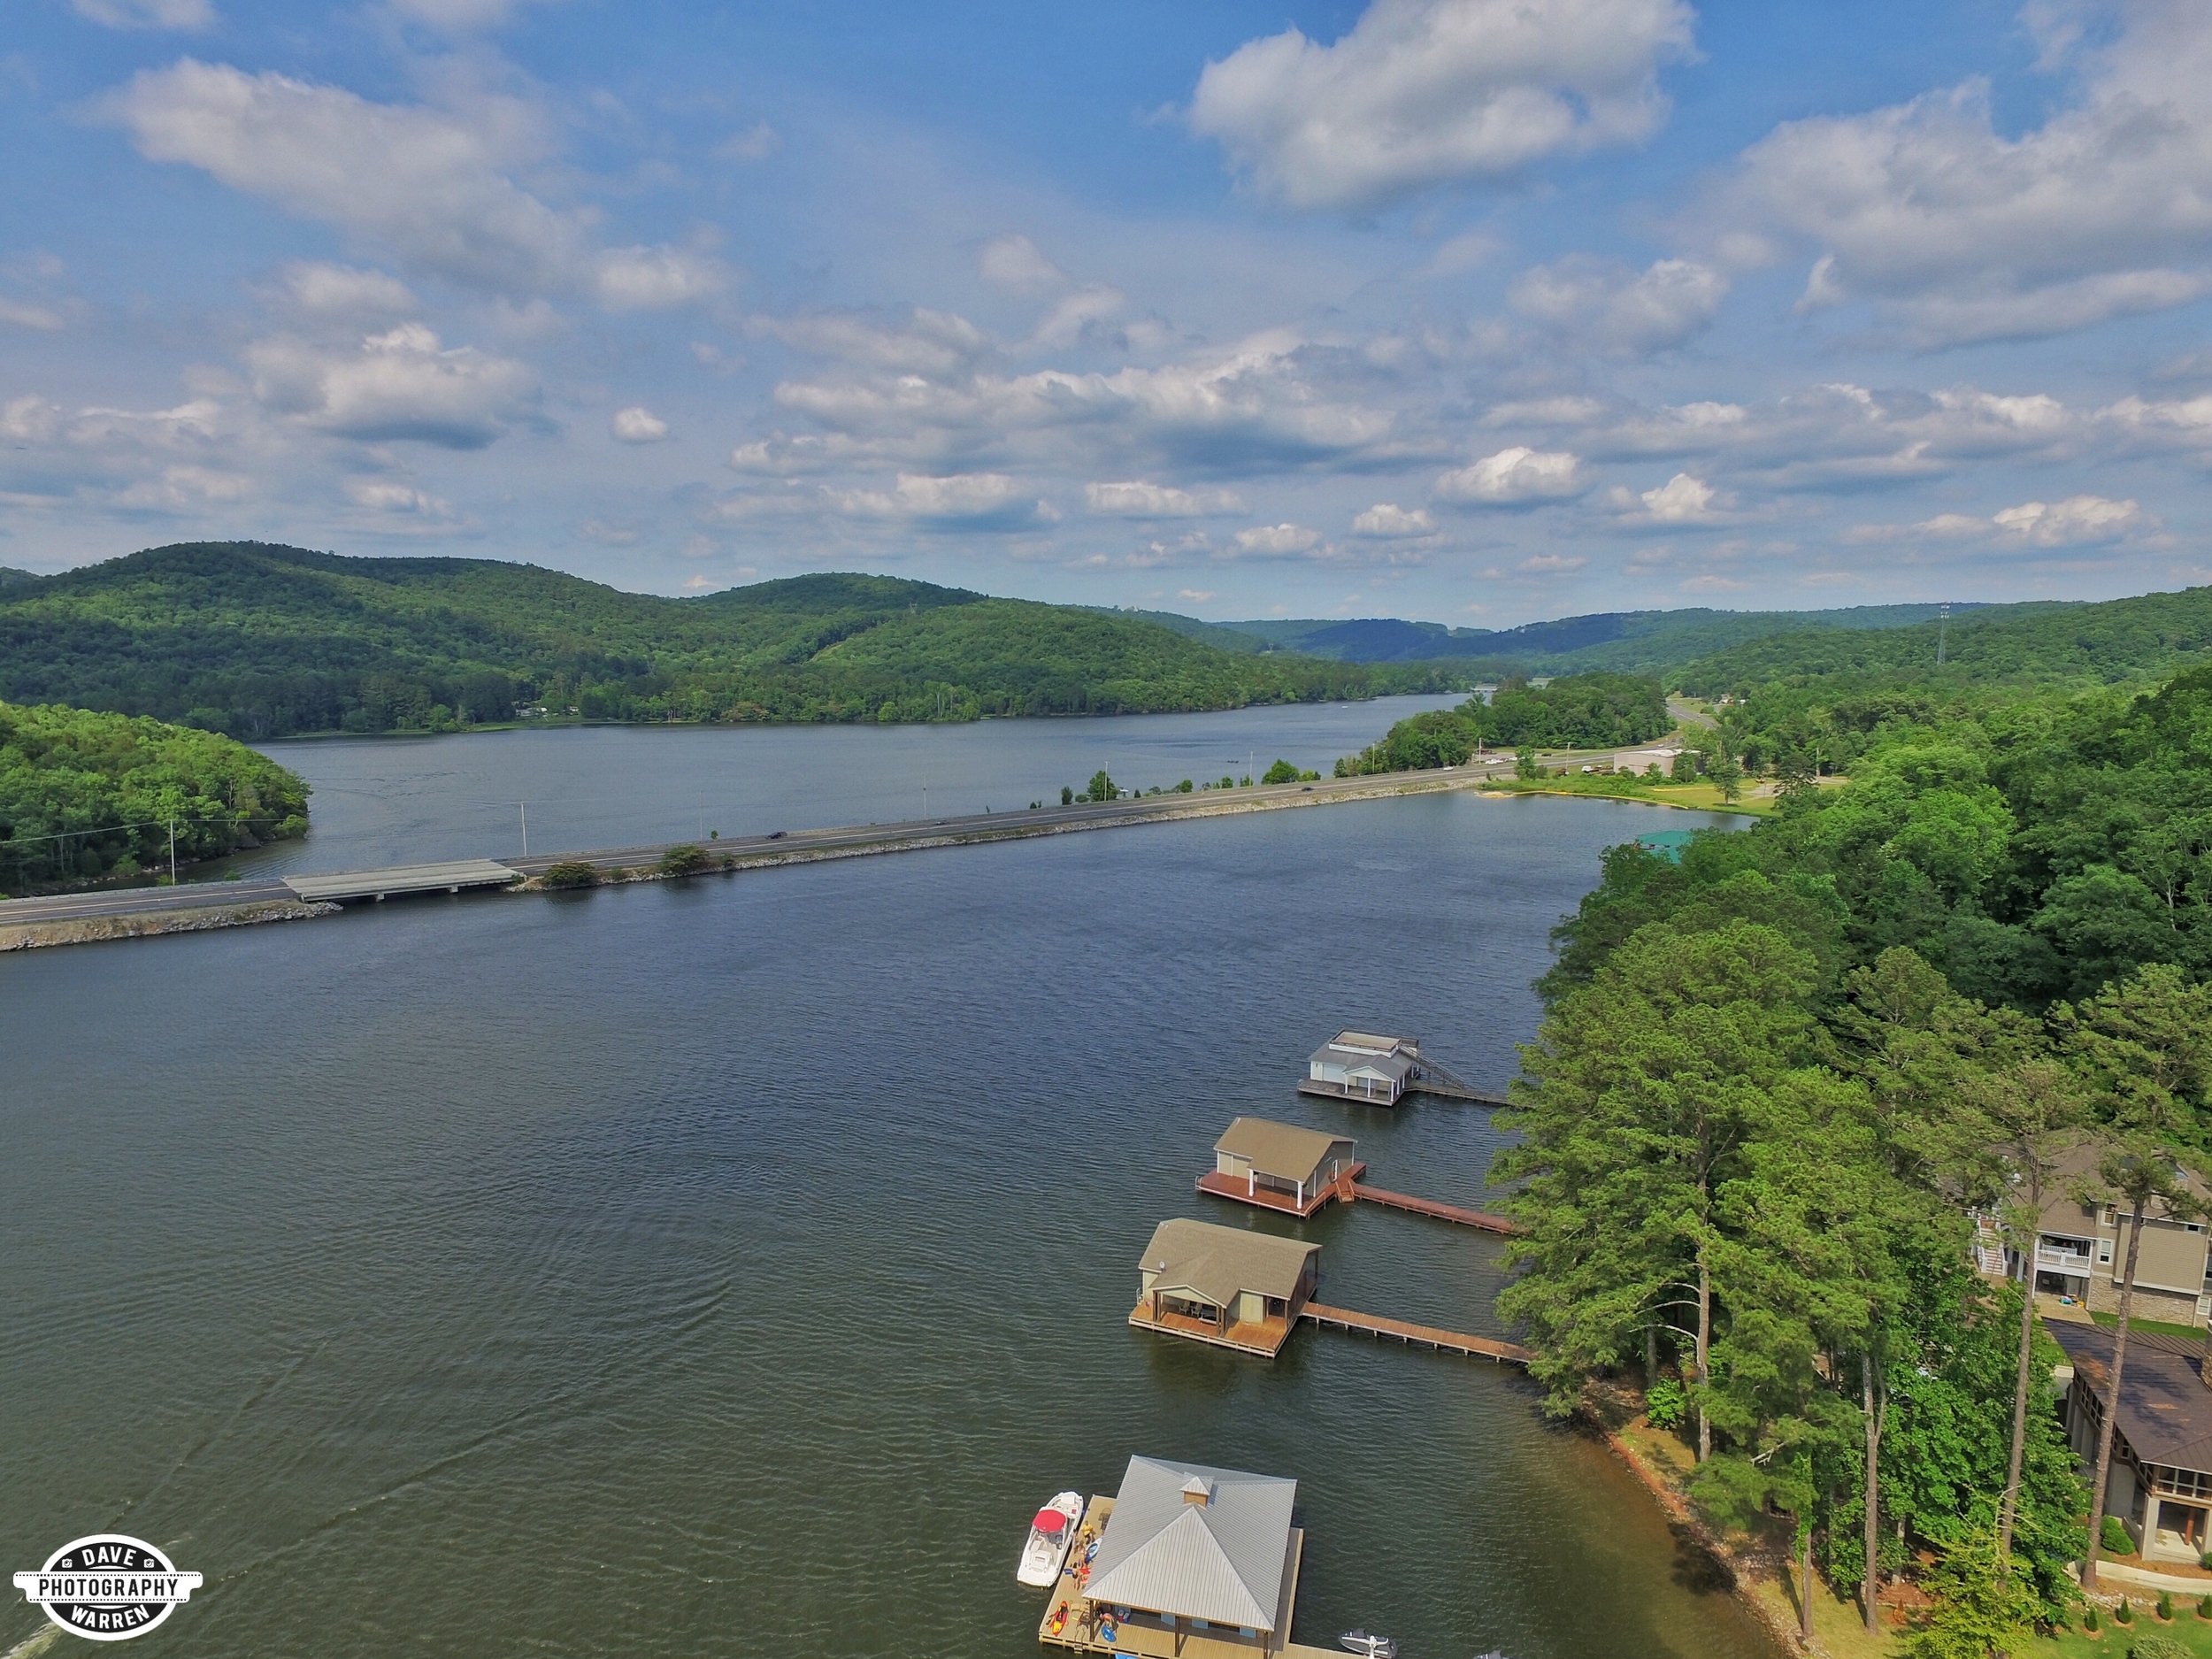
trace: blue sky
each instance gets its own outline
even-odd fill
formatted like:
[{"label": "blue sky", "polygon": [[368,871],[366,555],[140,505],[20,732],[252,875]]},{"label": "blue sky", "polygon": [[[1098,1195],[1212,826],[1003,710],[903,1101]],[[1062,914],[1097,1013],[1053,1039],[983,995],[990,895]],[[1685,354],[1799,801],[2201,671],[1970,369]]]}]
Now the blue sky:
[{"label": "blue sky", "polygon": [[381,0],[336,8],[231,0],[25,0],[0,53],[0,563],[46,572],[173,540],[249,536],[357,553],[446,553],[526,559],[633,588],[681,594],[816,569],[869,569],[1034,597],[1240,616],[1397,614],[1485,626],[1601,609],[2108,596],[2211,580],[2212,18],[2158,0],[1691,4],[1688,0],[1374,0],[1371,5],[614,5],[587,0]]}]

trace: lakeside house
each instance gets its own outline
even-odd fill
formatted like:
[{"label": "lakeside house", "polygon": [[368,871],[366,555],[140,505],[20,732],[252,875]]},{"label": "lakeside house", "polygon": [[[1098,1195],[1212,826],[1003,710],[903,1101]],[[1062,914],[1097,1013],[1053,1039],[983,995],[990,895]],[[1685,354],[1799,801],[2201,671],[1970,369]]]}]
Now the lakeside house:
[{"label": "lakeside house", "polygon": [[[2062,1164],[2040,1214],[2032,1284],[2036,1292],[2069,1296],[2096,1312],[2116,1312],[2131,1232],[2129,1210],[2116,1203],[2085,1203],[2065,1189],[2094,1178],[2098,1150],[2085,1146]],[[2212,1239],[2202,1222],[2177,1217],[2155,1202],[2147,1212],[2137,1268],[2134,1317],[2203,1327],[2212,1315]],[[2016,1251],[2007,1250],[2003,1261],[2008,1276],[2020,1279],[2027,1271]],[[2212,1197],[2203,1183],[2190,1176],[2189,1187],[2200,1199]]]},{"label": "lakeside house", "polygon": [[1199,1179],[1200,1191],[1306,1217],[1333,1196],[1341,1196],[1340,1184],[1356,1180],[1365,1167],[1356,1160],[1354,1141],[1350,1137],[1256,1118],[1239,1117],[1215,1144],[1216,1168]]},{"label": "lakeside house", "polygon": [[[1070,1598],[1066,1626],[1046,1640],[1088,1651],[1134,1653],[1166,1659],[1233,1659],[1279,1654],[1287,1646],[1302,1548],[1302,1531],[1294,1525],[1295,1480],[1140,1455],[1131,1457],[1079,1595]],[[1101,1628],[1111,1618],[1110,1639]]]},{"label": "lakeside house", "polygon": [[[2212,1545],[2212,1376],[2205,1342],[2131,1328],[2117,1408],[2106,1512],[2121,1519],[2147,1563],[2158,1561],[2197,1563]],[[2045,1326],[2067,1354],[2073,1370],[2064,1402],[2064,1418],[2072,1448],[2085,1465],[2095,1458],[2116,1333],[2093,1324],[2051,1320]]]},{"label": "lakeside house", "polygon": [[1319,1245],[1183,1218],[1159,1223],[1140,1261],[1141,1297],[1128,1318],[1130,1325],[1273,1358],[1284,1344],[1317,1286]]},{"label": "lakeside house", "polygon": [[1421,1062],[1417,1039],[1346,1030],[1315,1051],[1310,1058],[1305,1092],[1330,1094],[1369,1102],[1395,1105]]}]

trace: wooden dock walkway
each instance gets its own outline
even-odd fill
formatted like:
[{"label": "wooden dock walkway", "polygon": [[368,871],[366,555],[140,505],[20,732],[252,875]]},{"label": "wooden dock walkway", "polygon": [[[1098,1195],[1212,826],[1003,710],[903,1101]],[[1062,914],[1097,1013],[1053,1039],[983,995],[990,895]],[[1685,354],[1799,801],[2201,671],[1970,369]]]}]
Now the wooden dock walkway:
[{"label": "wooden dock walkway", "polygon": [[1356,1183],[1350,1188],[1354,1199],[1475,1228],[1509,1235],[1517,1234],[1522,1229],[1509,1218]]},{"label": "wooden dock walkway", "polygon": [[1474,1357],[1486,1357],[1502,1363],[1528,1364],[1533,1356],[1525,1348],[1502,1340],[1310,1302],[1301,1310],[1300,1317],[1327,1327],[1395,1339],[1408,1343]]}]

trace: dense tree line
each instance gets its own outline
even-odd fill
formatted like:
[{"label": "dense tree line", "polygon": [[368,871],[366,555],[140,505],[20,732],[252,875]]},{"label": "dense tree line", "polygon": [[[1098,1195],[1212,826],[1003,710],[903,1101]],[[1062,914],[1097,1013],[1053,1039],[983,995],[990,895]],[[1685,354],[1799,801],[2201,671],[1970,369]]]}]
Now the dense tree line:
[{"label": "dense tree line", "polygon": [[[1878,1586],[1915,1573],[1937,1599],[1913,1646],[1929,1655],[2001,1652],[2030,1624],[2056,1622],[2077,1594],[2065,1567],[2094,1549],[2083,1519],[2102,1506],[2109,1446],[2085,1484],[2056,1418],[2050,1344],[2016,1284],[1992,1285],[1971,1268],[1970,1210],[1978,1207],[2032,1256],[2039,1210],[2066,1156],[2092,1157],[2095,1194],[2139,1217],[2154,1203],[2186,1216],[2195,1202],[2178,1174],[2212,1149],[2212,987],[2204,981],[2212,772],[2212,671],[2194,672],[2146,695],[2040,695],[1997,707],[1892,703],[1853,749],[1846,787],[1790,775],[1779,812],[1742,833],[1701,833],[1674,860],[1631,845],[1607,853],[1601,882],[1555,933],[1558,960],[1539,985],[1547,1013],[1515,1091],[1521,1140],[1494,1171],[1526,1228],[1500,1309],[1525,1330],[1553,1409],[1573,1409],[1594,1374],[1640,1371],[1655,1420],[1678,1413],[1697,1455],[1696,1497],[1723,1523],[1779,1517],[1804,1571],[1860,1597],[1871,1631]],[[2135,1269],[2124,1263],[2123,1333]]]},{"label": "dense tree line", "polygon": [[1598,749],[1648,741],[1665,734],[1674,724],[1656,680],[1611,673],[1591,673],[1557,678],[1540,687],[1511,679],[1500,685],[1487,703],[1476,696],[1456,709],[1425,712],[1395,723],[1381,741],[1337,764],[1334,775],[1342,777],[1460,765],[1482,749],[1562,748]]},{"label": "dense tree line", "polygon": [[1286,655],[1228,652],[1148,621],[872,576],[810,575],[684,601],[626,593],[536,567],[476,559],[352,559],[255,543],[169,547],[0,589],[0,696],[159,716],[251,740],[316,731],[434,731],[513,718],[522,708],[600,719],[757,722],[966,720],[986,716],[1179,711],[1443,689],[1468,682],[1431,666],[1371,666]]},{"label": "dense tree line", "polygon": [[173,849],[180,864],[305,833],[308,787],[295,773],[227,737],[137,718],[50,706],[0,705],[0,886],[12,894],[74,881],[166,869]]}]

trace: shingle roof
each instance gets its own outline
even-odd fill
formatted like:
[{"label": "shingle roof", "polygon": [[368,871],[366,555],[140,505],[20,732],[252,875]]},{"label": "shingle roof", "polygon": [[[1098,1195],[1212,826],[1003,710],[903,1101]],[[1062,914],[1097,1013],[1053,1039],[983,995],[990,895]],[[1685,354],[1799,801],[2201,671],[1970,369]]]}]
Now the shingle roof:
[{"label": "shingle roof", "polygon": [[1302,1179],[1310,1175],[1335,1145],[1342,1144],[1349,1153],[1351,1138],[1256,1118],[1239,1117],[1216,1143],[1216,1150],[1248,1160],[1259,1173],[1279,1176],[1286,1179]]},{"label": "shingle roof", "polygon": [[1294,1292],[1309,1256],[1319,1250],[1317,1245],[1183,1218],[1174,1218],[1160,1223],[1140,1261],[1142,1271],[1156,1274],[1156,1289],[1187,1289],[1217,1308],[1228,1305],[1240,1290],[1286,1299]]},{"label": "shingle roof", "polygon": [[[2127,1358],[2123,1376],[2116,1425],[2140,1460],[2212,1473],[2212,1392],[2201,1377],[2207,1362],[2206,1343],[2131,1329]],[[2050,1320],[2045,1325],[2072,1361],[2079,1379],[2101,1395],[2108,1379],[2116,1333],[2096,1325]]]},{"label": "shingle roof", "polygon": [[[1294,1480],[1133,1455],[1101,1541],[1085,1594],[1092,1601],[1248,1628],[1273,1631],[1286,1565],[1296,1484]],[[1187,1501],[1185,1489],[1194,1478],[1210,1486],[1210,1501],[1202,1504]]]}]

